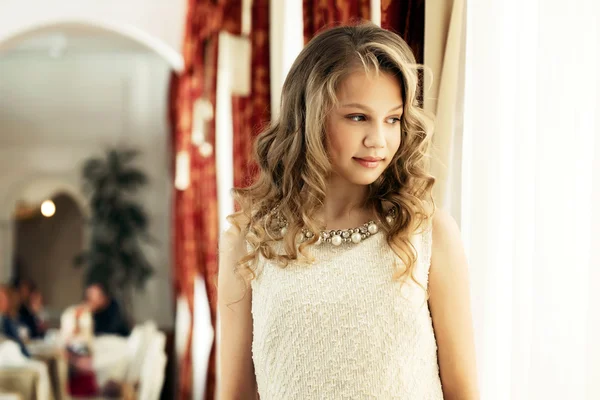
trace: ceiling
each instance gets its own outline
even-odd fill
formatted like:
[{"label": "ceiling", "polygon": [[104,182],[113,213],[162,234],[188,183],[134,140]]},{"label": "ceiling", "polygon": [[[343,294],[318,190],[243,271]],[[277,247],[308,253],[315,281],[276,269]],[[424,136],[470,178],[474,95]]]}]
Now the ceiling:
[{"label": "ceiling", "polygon": [[51,26],[21,35],[10,43],[2,46],[6,49],[0,53],[0,57],[23,56],[46,56],[57,58],[66,54],[107,53],[121,52],[148,53],[152,52],[148,47],[135,40],[129,38],[122,35],[92,26],[80,24],[58,26]]}]

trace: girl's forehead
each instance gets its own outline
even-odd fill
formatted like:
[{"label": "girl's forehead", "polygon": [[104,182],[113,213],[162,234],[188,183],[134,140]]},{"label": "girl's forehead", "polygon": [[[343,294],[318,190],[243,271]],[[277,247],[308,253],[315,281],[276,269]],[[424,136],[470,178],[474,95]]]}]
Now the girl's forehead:
[{"label": "girl's forehead", "polygon": [[386,72],[374,73],[361,70],[357,70],[345,77],[340,83],[336,91],[336,97],[338,102],[357,101],[364,99],[375,99],[388,100],[393,102],[397,102],[401,101],[401,89],[400,84],[397,78],[391,74]]}]

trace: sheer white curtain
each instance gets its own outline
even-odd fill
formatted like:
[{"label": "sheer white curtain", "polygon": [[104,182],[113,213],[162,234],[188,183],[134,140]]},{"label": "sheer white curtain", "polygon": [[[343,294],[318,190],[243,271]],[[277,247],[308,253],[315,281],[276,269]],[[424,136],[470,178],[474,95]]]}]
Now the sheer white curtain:
[{"label": "sheer white curtain", "polygon": [[461,207],[460,192],[462,147],[464,86],[465,0],[428,0],[425,15],[425,64],[427,68],[424,78],[425,90],[424,109],[435,114],[435,133],[433,137],[431,173],[437,178],[433,194],[437,205],[447,210],[460,222]]},{"label": "sheer white curtain", "polygon": [[600,91],[600,31],[597,27],[600,6],[596,0],[502,0],[481,0],[467,3],[467,35],[464,145],[462,163],[462,228],[470,262],[479,374],[483,400],[524,399],[600,399],[600,109],[598,99]]}]

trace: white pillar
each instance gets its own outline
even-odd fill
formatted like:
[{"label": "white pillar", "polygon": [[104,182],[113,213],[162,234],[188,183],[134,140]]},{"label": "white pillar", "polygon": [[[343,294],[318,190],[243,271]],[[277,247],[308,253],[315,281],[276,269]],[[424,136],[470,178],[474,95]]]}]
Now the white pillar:
[{"label": "white pillar", "polygon": [[371,0],[370,3],[371,18],[371,22],[379,26],[381,26],[381,0]]},{"label": "white pillar", "polygon": [[270,25],[269,30],[270,52],[270,73],[271,107],[272,119],[278,117],[280,104],[281,90],[285,79],[294,61],[304,46],[303,40],[303,12],[301,0],[270,1]]}]

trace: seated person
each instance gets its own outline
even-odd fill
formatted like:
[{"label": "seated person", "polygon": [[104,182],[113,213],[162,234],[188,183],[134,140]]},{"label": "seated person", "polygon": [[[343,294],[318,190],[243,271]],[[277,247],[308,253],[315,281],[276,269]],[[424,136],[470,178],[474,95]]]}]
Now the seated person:
[{"label": "seated person", "polygon": [[130,335],[130,327],[120,307],[114,298],[109,294],[107,286],[100,283],[96,282],[90,284],[86,289],[86,302],[93,315],[94,335],[111,334],[123,336]]},{"label": "seated person", "polygon": [[67,308],[62,314],[60,326],[62,340],[65,346],[68,365],[68,384],[67,386],[69,394],[73,396],[83,397],[94,396],[98,394],[98,389],[94,372],[92,358],[93,321],[91,312],[86,304],[79,304]]},{"label": "seated person", "polygon": [[18,323],[13,319],[14,313],[11,312],[14,309],[11,291],[9,287],[0,285],[0,334],[18,343],[22,353],[27,357],[31,357],[19,335]]},{"label": "seated person", "polygon": [[46,329],[45,323],[42,316],[43,307],[42,294],[37,288],[33,288],[29,294],[26,301],[21,306],[19,310],[19,322],[28,329],[29,337],[33,339],[41,338],[44,336]]},{"label": "seated person", "polygon": [[20,277],[15,279],[13,286],[14,290],[17,295],[20,305],[23,306],[27,304],[32,292],[37,289],[35,284],[31,279]]}]

